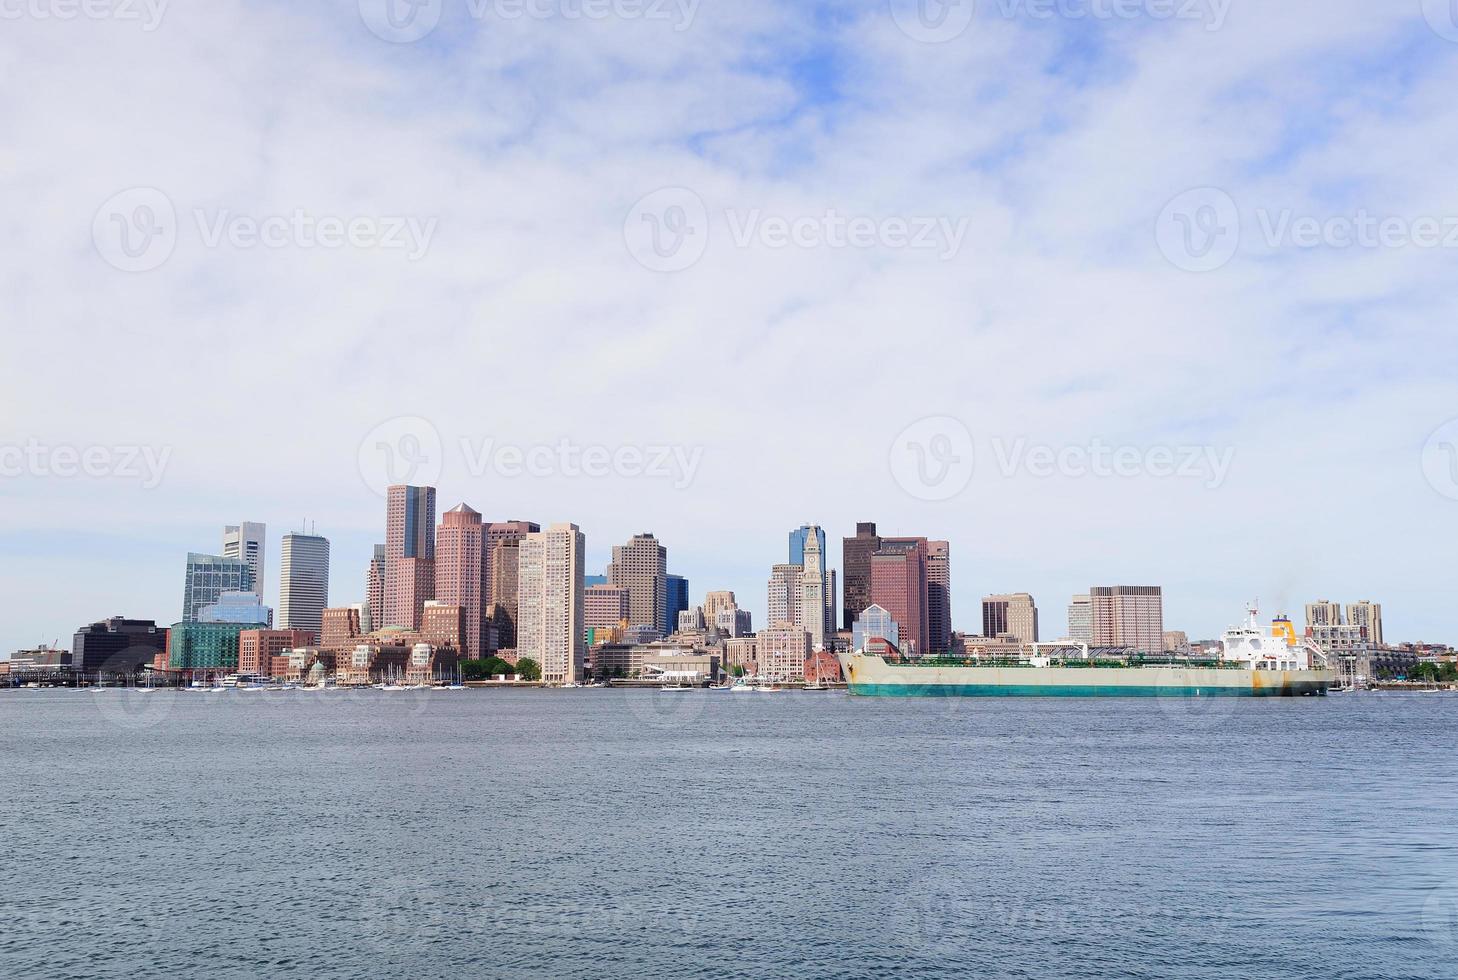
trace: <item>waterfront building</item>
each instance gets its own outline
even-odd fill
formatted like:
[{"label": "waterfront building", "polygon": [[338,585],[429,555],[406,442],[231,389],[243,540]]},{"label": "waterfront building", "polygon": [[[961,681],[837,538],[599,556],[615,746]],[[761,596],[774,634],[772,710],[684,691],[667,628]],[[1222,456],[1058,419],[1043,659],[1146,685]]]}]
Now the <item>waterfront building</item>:
[{"label": "waterfront building", "polygon": [[361,629],[363,633],[369,633],[384,626],[385,562],[385,544],[375,544],[367,575],[365,612],[361,617]]},{"label": "waterfront building", "polygon": [[1306,605],[1305,610],[1306,625],[1308,629],[1315,627],[1340,626],[1344,623],[1341,604],[1323,599]]},{"label": "waterfront building", "polygon": [[878,605],[873,604],[864,609],[854,624],[852,630],[851,651],[862,651],[866,649],[868,640],[872,638],[882,638],[899,648],[900,640],[899,626],[892,615],[884,608]]},{"label": "waterfront building", "polygon": [[307,630],[313,633],[316,643],[322,628],[322,614],[328,604],[330,557],[330,542],[324,537],[293,532],[283,535],[281,553],[279,625],[282,629]]},{"label": "waterfront building", "polygon": [[1380,604],[1365,600],[1346,605],[1346,620],[1348,624],[1365,628],[1369,638],[1375,646],[1380,647],[1385,645],[1382,626],[1382,608]]},{"label": "waterfront building", "polygon": [[1068,638],[1076,642],[1093,645],[1093,613],[1091,597],[1085,594],[1073,596],[1068,609]]},{"label": "waterfront building", "polygon": [[253,584],[253,589],[262,597],[265,586],[266,524],[244,521],[237,525],[226,525],[223,534],[221,557],[243,560],[249,567]]},{"label": "waterfront building", "polygon": [[770,625],[789,624],[800,627],[803,608],[803,565],[778,564],[773,567],[767,589],[767,620]]},{"label": "waterfront building", "polygon": [[630,626],[651,625],[663,631],[667,626],[668,595],[667,550],[651,533],[636,534],[626,545],[612,547],[612,561],[607,570],[608,584],[625,588],[629,591]]},{"label": "waterfront building", "polygon": [[1026,593],[986,596],[982,601],[983,622],[982,635],[991,639],[1005,635],[1022,643],[1035,643],[1039,641],[1039,614],[1033,597]]},{"label": "waterfront building", "polygon": [[1157,654],[1163,651],[1162,588],[1157,586],[1112,586],[1090,588],[1093,617],[1094,647],[1123,647],[1147,654]]},{"label": "waterfront building", "polygon": [[919,546],[898,550],[887,549],[883,540],[883,549],[871,557],[871,604],[878,605],[887,611],[899,626],[902,650],[907,656],[920,657],[929,651],[925,549]]},{"label": "waterfront building", "polygon": [[238,648],[237,671],[240,675],[275,676],[272,660],[286,651],[299,647],[308,647],[313,641],[314,634],[308,630],[284,629],[277,630],[245,629],[238,634]]},{"label": "waterfront building", "polygon": [[411,648],[404,679],[407,684],[428,684],[434,681],[454,679],[460,659],[459,648],[428,643],[416,643]]},{"label": "waterfront building", "polygon": [[808,684],[833,684],[842,682],[842,674],[839,661],[834,654],[826,651],[813,653],[805,659],[803,669],[803,679]]},{"label": "waterfront building", "polygon": [[415,629],[419,626],[425,600],[434,598],[436,488],[398,485],[387,488],[387,512],[383,625]]},{"label": "waterfront building", "polygon": [[754,673],[756,669],[757,657],[757,636],[742,636],[726,640],[724,644],[724,658],[725,668],[729,670],[740,668],[746,673]]},{"label": "waterfront building", "polygon": [[555,524],[543,532],[528,534],[520,543],[518,586],[519,622],[517,657],[533,659],[541,665],[543,681],[550,685],[580,680],[585,649],[584,618],[584,574],[585,536],[575,524]]},{"label": "waterfront building", "polygon": [[215,602],[205,606],[198,610],[196,621],[204,623],[228,623],[261,624],[268,627],[273,626],[273,610],[262,603],[256,592],[223,592]]},{"label": "waterfront building", "polygon": [[195,622],[201,609],[217,601],[224,592],[254,592],[255,585],[251,566],[242,558],[189,553],[187,557],[183,604],[183,622]]},{"label": "waterfront building", "polygon": [[819,526],[806,524],[788,534],[788,564],[805,566],[806,560],[805,556],[808,543],[813,539],[814,547],[823,558],[828,554],[826,544],[826,536],[824,530]]},{"label": "waterfront building", "polygon": [[778,682],[793,682],[803,680],[806,659],[813,653],[810,632],[798,627],[781,625],[762,630],[756,636],[756,660],[758,676]]},{"label": "waterfront building", "polygon": [[240,636],[244,631],[266,629],[268,624],[180,622],[171,627],[169,633],[168,665],[171,670],[221,672],[237,672]]},{"label": "waterfront building", "polygon": [[480,659],[488,650],[486,604],[490,589],[485,529],[481,515],[464,502],[444,514],[436,533],[435,600],[460,606],[465,614],[464,651],[469,659]]},{"label": "waterfront building", "polygon": [[842,624],[844,629],[852,629],[857,618],[866,607],[872,604],[870,592],[871,558],[882,547],[875,522],[858,522],[855,536],[843,538],[842,572],[843,608]]},{"label": "waterfront building", "polygon": [[671,632],[677,621],[678,615],[689,609],[689,581],[681,575],[669,574],[665,578],[666,596],[666,604],[664,616],[664,622],[665,632]]},{"label": "waterfront building", "polygon": [[466,649],[470,640],[467,608],[461,605],[439,600],[427,600],[422,611],[422,622],[419,632],[424,641],[435,646],[447,647],[459,651]]},{"label": "waterfront building", "polygon": [[158,654],[166,649],[168,632],[167,628],[159,628],[153,620],[135,620],[117,616],[79,628],[73,636],[71,663],[75,670],[83,674],[133,674],[144,665],[152,663]]},{"label": "waterfront building", "polygon": [[628,626],[629,616],[629,591],[624,587],[604,584],[588,586],[585,590],[584,613],[586,629],[594,629]]},{"label": "waterfront building", "polygon": [[358,639],[364,632],[361,612],[364,605],[349,606],[325,609],[321,615],[321,629],[318,643],[321,648],[330,651],[338,651],[350,649],[357,643]]}]

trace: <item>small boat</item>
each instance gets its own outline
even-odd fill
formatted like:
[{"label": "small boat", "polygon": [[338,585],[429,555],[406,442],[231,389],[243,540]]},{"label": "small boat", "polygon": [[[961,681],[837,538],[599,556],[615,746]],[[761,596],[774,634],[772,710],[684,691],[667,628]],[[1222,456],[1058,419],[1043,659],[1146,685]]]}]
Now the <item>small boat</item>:
[{"label": "small boat", "polygon": [[661,691],[675,692],[688,691],[694,689],[685,684],[675,684],[667,683],[660,687]]}]

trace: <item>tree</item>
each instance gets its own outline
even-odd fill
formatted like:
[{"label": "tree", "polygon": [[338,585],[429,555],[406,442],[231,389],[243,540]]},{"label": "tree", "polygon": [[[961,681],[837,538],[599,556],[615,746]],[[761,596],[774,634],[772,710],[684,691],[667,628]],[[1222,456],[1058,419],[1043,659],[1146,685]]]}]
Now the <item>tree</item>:
[{"label": "tree", "polygon": [[542,674],[540,664],[534,660],[528,658],[519,660],[514,671],[522,680],[529,681],[540,681]]},{"label": "tree", "polygon": [[482,659],[460,661],[460,667],[463,679],[468,680],[488,680],[498,675],[510,675],[517,671],[509,663],[498,657],[493,656]]}]

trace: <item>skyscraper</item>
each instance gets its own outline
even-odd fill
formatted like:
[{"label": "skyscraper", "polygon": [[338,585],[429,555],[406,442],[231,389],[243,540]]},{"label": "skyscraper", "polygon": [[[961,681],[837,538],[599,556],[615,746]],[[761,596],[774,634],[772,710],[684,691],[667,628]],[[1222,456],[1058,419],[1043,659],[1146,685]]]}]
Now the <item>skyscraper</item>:
[{"label": "skyscraper", "polygon": [[584,622],[584,570],[585,536],[575,524],[556,524],[541,532],[529,534],[521,541],[519,549],[518,592],[519,616],[517,651],[519,657],[536,660],[541,666],[544,683],[558,685],[579,680],[585,649]]},{"label": "skyscraper", "polygon": [[586,586],[584,603],[585,613],[585,629],[603,629],[626,625],[629,615],[629,595],[627,589],[619,586],[601,585]]},{"label": "skyscraper", "polygon": [[802,625],[803,597],[802,581],[804,566],[789,564],[778,564],[773,567],[767,590],[767,628],[788,624],[798,627]]},{"label": "skyscraper", "polygon": [[922,656],[930,652],[928,621],[928,596],[926,572],[926,551],[923,540],[919,545],[895,549],[888,548],[889,541],[883,541],[883,549],[871,556],[871,603],[880,606],[888,612],[898,625],[902,652],[912,656]]},{"label": "skyscraper", "polygon": [[424,601],[433,598],[434,583],[436,488],[399,485],[388,487],[385,569],[384,626],[396,626],[414,630],[420,625]]},{"label": "skyscraper", "polygon": [[843,629],[852,629],[861,612],[871,604],[870,590],[871,556],[882,547],[875,522],[859,522],[854,537],[843,538],[842,584],[843,596]]},{"label": "skyscraper", "polygon": [[927,568],[928,594],[928,633],[931,653],[946,653],[950,651],[952,635],[950,583],[950,545],[948,541],[929,541],[928,545]]},{"label": "skyscraper", "polygon": [[625,545],[612,547],[612,561],[607,570],[609,584],[624,587],[630,592],[630,626],[648,626],[661,630],[667,622],[667,549],[650,533],[636,535]]},{"label": "skyscraper", "polygon": [[1034,598],[1026,593],[987,596],[982,601],[983,622],[982,635],[989,638],[1007,635],[1025,643],[1035,643],[1039,641],[1039,617]]},{"label": "skyscraper", "polygon": [[265,585],[266,524],[246,521],[236,525],[227,525],[224,530],[221,557],[241,559],[249,566],[253,584],[252,590],[262,596]]},{"label": "skyscraper", "polygon": [[255,592],[255,584],[251,567],[244,558],[188,553],[185,577],[182,622],[188,623],[197,622],[199,613],[203,607],[217,603],[224,592]]},{"label": "skyscraper", "polygon": [[[527,534],[540,532],[541,528],[536,522],[512,520],[503,522],[490,522],[485,525],[485,535],[484,552],[488,589],[485,599],[486,603],[504,603],[501,595],[495,590],[499,581],[515,595],[514,581],[505,574],[499,575],[495,572],[496,550],[503,545],[512,546],[520,542]],[[510,575],[515,575],[516,567],[513,563],[510,569]],[[510,607],[513,616],[516,608],[513,603]],[[510,647],[503,643],[504,648]]]},{"label": "skyscraper", "polygon": [[1306,605],[1305,610],[1306,625],[1308,628],[1317,627],[1338,626],[1343,625],[1342,607],[1339,603],[1323,599]]},{"label": "skyscraper", "polygon": [[1114,587],[1095,587],[1090,590],[1093,618],[1094,646],[1131,648],[1143,653],[1158,654],[1163,652],[1162,588],[1146,586],[1118,586]]},{"label": "skyscraper", "polygon": [[367,574],[365,613],[361,618],[361,630],[366,635],[384,626],[385,566],[385,544],[376,544]]},{"label": "skyscraper", "polygon": [[737,601],[733,591],[708,591],[703,606],[706,623],[711,626],[715,625],[720,610],[727,608],[737,608]]},{"label": "skyscraper", "polygon": [[[828,581],[823,553],[824,531],[815,526],[805,526],[790,535],[793,544],[798,533],[802,548],[801,601],[800,625],[810,635],[811,651],[826,649],[827,634],[834,632],[833,621],[826,623],[833,616],[833,603],[827,591]],[[826,610],[832,610],[829,617]]]},{"label": "skyscraper", "polygon": [[321,634],[323,610],[328,607],[330,555],[330,543],[324,537],[290,532],[282,538],[279,628],[283,630],[308,631],[317,643]]},{"label": "skyscraper", "polygon": [[463,503],[444,514],[437,531],[434,599],[460,606],[465,614],[464,648],[462,652],[469,659],[479,659],[485,654],[489,622],[485,619],[486,598],[490,591],[485,544],[485,531],[481,514]]},{"label": "skyscraper", "polygon": [[665,579],[666,593],[666,600],[663,635],[667,636],[674,632],[677,626],[678,614],[689,609],[689,584],[687,579],[680,575],[668,574]]},{"label": "skyscraper", "polygon": [[1068,637],[1074,641],[1091,645],[1093,641],[1093,615],[1091,597],[1086,594],[1073,596],[1068,609]]}]

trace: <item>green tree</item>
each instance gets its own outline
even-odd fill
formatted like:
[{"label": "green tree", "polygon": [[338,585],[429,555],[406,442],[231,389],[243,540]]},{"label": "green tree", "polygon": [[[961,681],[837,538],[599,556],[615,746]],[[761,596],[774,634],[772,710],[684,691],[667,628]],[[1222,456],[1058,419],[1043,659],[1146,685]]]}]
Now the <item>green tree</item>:
[{"label": "green tree", "polygon": [[519,660],[516,666],[515,671],[524,681],[540,681],[542,674],[540,664],[534,660],[527,658]]},{"label": "green tree", "polygon": [[487,658],[461,661],[460,667],[463,679],[475,681],[482,680],[488,680],[497,675],[511,675],[517,671],[509,663],[498,657],[493,656]]}]

